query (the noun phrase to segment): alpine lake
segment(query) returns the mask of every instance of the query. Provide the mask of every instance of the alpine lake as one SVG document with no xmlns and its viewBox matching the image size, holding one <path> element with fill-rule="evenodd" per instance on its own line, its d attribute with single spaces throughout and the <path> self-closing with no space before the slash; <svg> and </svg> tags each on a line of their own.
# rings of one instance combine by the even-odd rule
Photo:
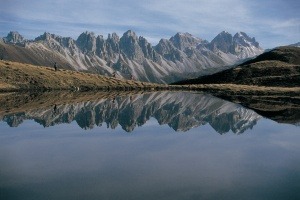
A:
<svg viewBox="0 0 300 200">
<path fill-rule="evenodd" d="M 25 200 L 90 199 L 113 200 L 121 199 L 148 200 L 223 199 L 221 200 L 244 199 L 248 200 L 278 199 L 293 200 L 300 199 L 300 123 L 299 113 L 295 113 L 293 120 L 280 121 L 260 115 L 256 111 L 205 93 L 160 91 L 162 92 L 118 93 L 113 92 L 77 94 L 69 93 L 19 94 L 0 94 L 0 199 L 7 200 L 21 199 Z"/>
</svg>

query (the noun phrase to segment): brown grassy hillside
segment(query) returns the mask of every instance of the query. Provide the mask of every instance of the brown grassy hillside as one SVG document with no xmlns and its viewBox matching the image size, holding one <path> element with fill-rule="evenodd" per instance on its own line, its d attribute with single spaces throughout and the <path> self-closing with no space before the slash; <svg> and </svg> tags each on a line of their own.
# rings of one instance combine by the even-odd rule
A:
<svg viewBox="0 0 300 200">
<path fill-rule="evenodd" d="M 53 52 L 45 50 L 43 51 L 39 51 L 38 49 L 24 48 L 24 46 L 17 45 L 13 44 L 7 44 L 3 42 L 0 41 L 0 57 L 4 59 L 9 61 L 30 64 L 38 66 L 46 66 L 50 67 L 54 65 L 54 61 L 57 62 L 58 66 L 59 66 L 64 69 L 72 69 L 72 66 L 69 64 L 63 59 Z"/>
<path fill-rule="evenodd" d="M 296 65 L 300 65 L 300 49 L 299 47 L 287 46 L 281 46 L 283 47 L 278 47 L 268 52 L 262 54 L 253 59 L 250 60 L 242 64 L 243 65 L 248 65 L 252 63 L 269 60 L 270 61 L 274 60 L 281 61 L 287 63 Z"/>
<path fill-rule="evenodd" d="M 248 85 L 228 84 L 207 84 L 185 85 L 162 85 L 121 79 L 86 73 L 59 69 L 61 70 L 56 71 L 52 68 L 19 63 L 7 61 L 0 61 L 0 92 L 17 91 L 30 91 L 41 92 L 49 90 L 77 90 L 81 91 L 88 90 L 141 90 L 139 89 L 154 90 L 160 89 L 167 90 L 187 90 L 208 92 L 218 96 L 231 95 L 259 95 L 264 96 L 268 95 L 285 96 L 300 96 L 300 87 L 269 87 Z"/>
<path fill-rule="evenodd" d="M 55 71 L 53 68 L 36 66 L 14 62 L 6 61 L 0 61 L 0 91 L 27 90 L 35 90 L 39 91 L 50 90 L 60 90 L 64 89 L 77 90 L 90 90 L 110 87 L 113 88 L 126 89 L 131 87 L 140 88 L 146 88 L 155 87 L 159 85 L 155 84 L 141 82 L 128 80 L 123 80 L 115 78 L 81 72 L 77 72 L 69 70 L 61 70 Z"/>
</svg>

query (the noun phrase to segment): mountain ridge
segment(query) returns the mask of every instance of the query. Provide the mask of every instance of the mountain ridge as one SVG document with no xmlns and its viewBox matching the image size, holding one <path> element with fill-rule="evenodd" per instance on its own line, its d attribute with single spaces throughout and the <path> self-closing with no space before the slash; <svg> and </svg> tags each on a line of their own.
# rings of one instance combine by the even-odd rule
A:
<svg viewBox="0 0 300 200">
<path fill-rule="evenodd" d="M 96 35 L 92 32 L 87 31 L 80 34 L 76 40 L 69 37 L 63 37 L 52 34 L 46 32 L 32 40 L 26 40 L 18 32 L 10 32 L 7 37 L 4 37 L 0 43 L 0 54 L 3 59 L 37 65 L 52 66 L 56 61 L 60 67 L 80 71 L 88 71 L 105 75 L 110 76 L 115 73 L 120 77 L 128 79 L 132 76 L 137 80 L 160 83 L 169 83 L 181 79 L 189 74 L 204 74 L 211 71 L 219 71 L 225 66 L 232 65 L 245 58 L 256 56 L 263 52 L 262 49 L 256 41 L 245 34 L 239 43 L 235 41 L 231 44 L 226 44 L 230 46 L 231 51 L 226 51 L 217 44 L 223 40 L 218 41 L 214 40 L 214 45 L 205 40 L 195 37 L 188 33 L 177 33 L 169 39 L 161 39 L 157 45 L 153 46 L 144 37 L 136 35 L 134 31 L 128 30 L 120 37 L 115 33 L 109 34 L 106 39 L 101 35 Z"/>
</svg>

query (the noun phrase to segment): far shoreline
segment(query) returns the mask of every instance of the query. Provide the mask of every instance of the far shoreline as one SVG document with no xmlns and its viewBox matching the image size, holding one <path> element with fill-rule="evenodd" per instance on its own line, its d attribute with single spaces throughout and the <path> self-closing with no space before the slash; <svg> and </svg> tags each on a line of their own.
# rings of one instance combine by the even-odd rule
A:
<svg viewBox="0 0 300 200">
<path fill-rule="evenodd" d="M 95 92 L 112 91 L 116 92 L 129 91 L 200 91 L 212 94 L 218 96 L 254 95 L 257 96 L 280 96 L 295 97 L 300 96 L 300 87 L 263 86 L 253 85 L 245 85 L 229 83 L 207 84 L 175 85 L 160 84 L 130 80 L 121 79 L 99 75 L 62 69 L 56 71 L 52 68 L 2 60 L 0 63 L 0 93 L 17 92 L 24 92 L 39 93 L 53 91 L 60 91 L 83 92 L 90 91 Z"/>
</svg>

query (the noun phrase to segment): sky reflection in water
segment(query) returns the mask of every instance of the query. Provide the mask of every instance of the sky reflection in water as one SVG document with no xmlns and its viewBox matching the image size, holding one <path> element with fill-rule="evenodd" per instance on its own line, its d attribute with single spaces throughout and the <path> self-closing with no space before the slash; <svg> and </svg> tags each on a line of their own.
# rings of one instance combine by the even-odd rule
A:
<svg viewBox="0 0 300 200">
<path fill-rule="evenodd" d="M 208 124 L 191 129 L 186 132 L 176 132 L 167 125 L 158 125 L 157 119 L 152 117 L 147 123 L 127 134 L 120 126 L 113 129 L 102 127 L 98 127 L 88 130 L 81 129 L 74 120 L 69 124 L 62 124 L 45 128 L 32 120 L 25 120 L 20 126 L 11 128 L 4 122 L 0 122 L 0 199 L 169 199 L 296 199 L 300 197 L 300 144 L 299 127 L 293 125 L 279 124 L 271 120 L 260 118 L 252 129 L 247 129 L 241 134 L 237 135 L 230 131 L 224 135 L 220 135 Z"/>
</svg>

